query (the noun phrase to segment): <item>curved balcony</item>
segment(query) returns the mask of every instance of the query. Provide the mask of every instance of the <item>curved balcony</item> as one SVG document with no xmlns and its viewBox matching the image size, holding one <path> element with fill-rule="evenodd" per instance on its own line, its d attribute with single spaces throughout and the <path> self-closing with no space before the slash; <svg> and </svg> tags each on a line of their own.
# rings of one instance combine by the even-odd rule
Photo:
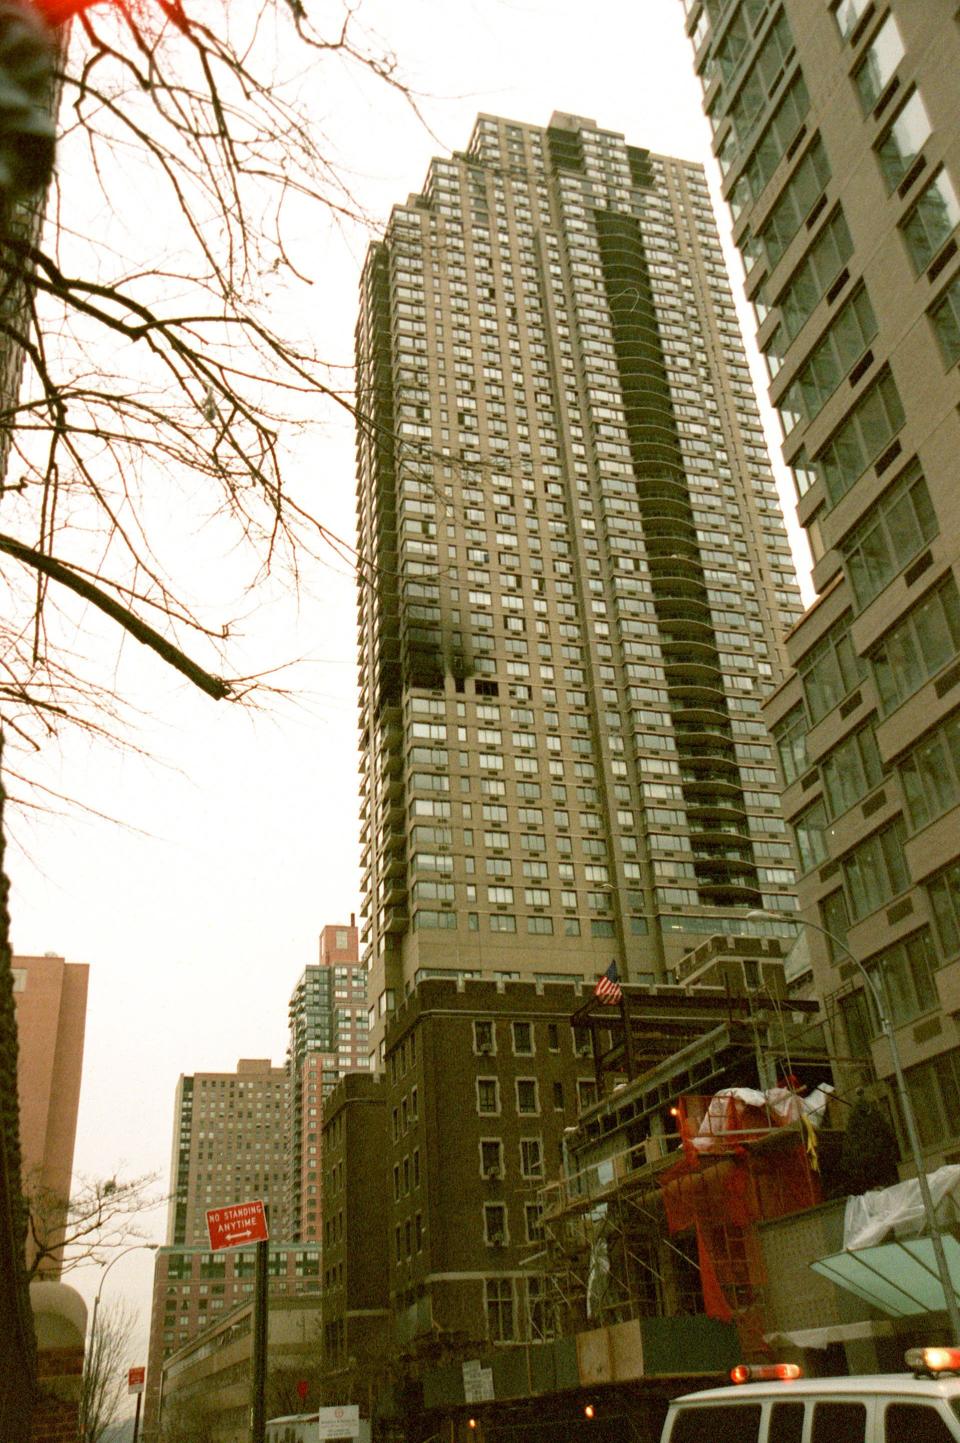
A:
<svg viewBox="0 0 960 1443">
<path fill-rule="evenodd" d="M 749 906 L 759 905 L 762 894 L 757 886 L 731 877 L 723 881 L 718 879 L 714 881 L 697 879 L 697 889 L 702 899 L 713 905 L 726 907 Z"/>
<path fill-rule="evenodd" d="M 691 830 L 699 837 L 708 835 L 713 831 L 722 831 L 724 823 L 739 827 L 747 813 L 741 796 L 729 793 L 721 795 L 714 791 L 700 791 L 688 786 L 684 790 L 684 801 Z M 694 819 L 702 819 L 694 825 Z"/>
</svg>

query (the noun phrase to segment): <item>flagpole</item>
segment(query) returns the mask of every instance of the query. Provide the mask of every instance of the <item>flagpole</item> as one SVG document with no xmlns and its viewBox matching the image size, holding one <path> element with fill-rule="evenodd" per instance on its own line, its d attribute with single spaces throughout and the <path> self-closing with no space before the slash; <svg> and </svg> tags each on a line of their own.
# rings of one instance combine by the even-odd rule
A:
<svg viewBox="0 0 960 1443">
<path fill-rule="evenodd" d="M 620 1007 L 624 1032 L 625 1058 L 628 1080 L 632 1081 L 636 1074 L 636 1066 L 634 1053 L 631 1022 L 629 1012 L 627 995 L 621 984 L 620 993 Z"/>
</svg>

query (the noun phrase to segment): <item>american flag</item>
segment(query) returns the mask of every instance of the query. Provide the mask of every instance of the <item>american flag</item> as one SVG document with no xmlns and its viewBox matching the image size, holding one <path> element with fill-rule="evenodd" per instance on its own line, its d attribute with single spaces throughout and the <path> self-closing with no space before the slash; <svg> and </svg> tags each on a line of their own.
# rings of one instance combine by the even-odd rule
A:
<svg viewBox="0 0 960 1443">
<path fill-rule="evenodd" d="M 597 982 L 595 988 L 595 996 L 602 1003 L 614 1005 L 619 1004 L 622 1000 L 622 990 L 619 984 L 619 974 L 615 959 Z"/>
</svg>

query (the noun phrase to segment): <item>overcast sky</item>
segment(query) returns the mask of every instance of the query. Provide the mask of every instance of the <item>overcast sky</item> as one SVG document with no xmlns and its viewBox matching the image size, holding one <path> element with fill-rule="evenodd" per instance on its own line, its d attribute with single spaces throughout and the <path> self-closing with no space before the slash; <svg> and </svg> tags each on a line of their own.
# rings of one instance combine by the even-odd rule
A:
<svg viewBox="0 0 960 1443">
<path fill-rule="evenodd" d="M 47 753 L 47 781 L 129 824 L 126 829 L 76 815 L 14 819 L 11 867 L 14 948 L 23 953 L 53 951 L 92 967 L 75 1171 L 90 1176 L 169 1170 L 174 1089 L 179 1073 L 233 1068 L 240 1057 L 285 1057 L 287 1000 L 302 967 L 315 960 L 320 927 L 347 919 L 359 906 L 353 579 L 333 557 L 313 570 L 299 604 L 277 593 L 248 621 L 250 653 L 265 662 L 303 658 L 282 678 L 296 697 L 257 714 L 209 701 L 188 690 L 149 657 L 125 648 L 120 675 L 143 712 L 136 740 L 155 760 L 111 753 L 74 738 Z M 710 145 L 677 0 L 365 0 L 360 12 L 396 50 L 403 77 L 421 92 L 430 132 L 398 98 L 306 69 L 301 89 L 370 212 L 385 222 L 390 206 L 420 188 L 431 155 L 464 147 L 479 110 L 545 126 L 554 109 L 586 115 L 649 149 L 707 161 Z M 348 365 L 351 359 L 357 282 L 367 234 L 326 229 L 321 220 L 300 248 L 315 282 L 298 300 L 325 357 Z M 345 427 L 328 423 L 304 440 L 296 461 L 301 474 L 316 474 L 319 513 L 335 532 L 350 536 L 354 511 L 353 437 Z M 139 1361 L 145 1361 L 152 1262 L 137 1252 L 112 1269 L 103 1302 L 126 1298 L 143 1311 Z M 90 1298 L 97 1288 L 96 1271 L 71 1279 Z M 155 1217 L 155 1238 L 163 1241 L 164 1213 Z M 84 177 L 63 176 L 67 192 Z"/>
</svg>

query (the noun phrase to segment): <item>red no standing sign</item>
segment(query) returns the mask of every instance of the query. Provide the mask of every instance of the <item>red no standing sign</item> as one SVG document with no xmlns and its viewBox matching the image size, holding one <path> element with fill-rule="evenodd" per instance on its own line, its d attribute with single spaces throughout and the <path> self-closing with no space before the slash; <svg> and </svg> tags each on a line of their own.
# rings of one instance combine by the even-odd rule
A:
<svg viewBox="0 0 960 1443">
<path fill-rule="evenodd" d="M 263 1201 L 257 1200 L 206 1211 L 206 1220 L 211 1250 L 215 1251 L 267 1241 L 269 1236 Z"/>
</svg>

